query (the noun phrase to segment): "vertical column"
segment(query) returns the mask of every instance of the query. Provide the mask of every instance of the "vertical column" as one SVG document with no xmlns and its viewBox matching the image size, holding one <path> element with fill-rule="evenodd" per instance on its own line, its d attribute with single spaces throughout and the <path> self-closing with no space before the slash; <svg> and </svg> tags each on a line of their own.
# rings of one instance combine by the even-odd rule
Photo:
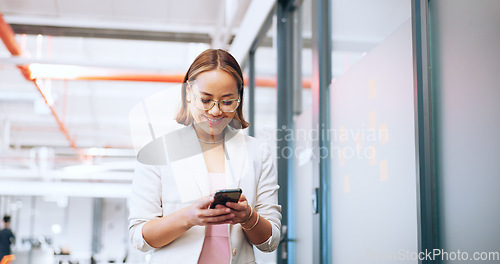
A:
<svg viewBox="0 0 500 264">
<path fill-rule="evenodd" d="M 33 255 L 35 235 L 34 234 L 35 229 L 36 203 L 37 197 L 32 195 L 31 199 L 30 216 L 30 229 L 29 233 L 30 245 L 30 249 L 28 253 L 28 263 L 30 264 L 34 263 L 33 260 Z"/>
<path fill-rule="evenodd" d="M 428 0 L 411 0 L 412 14 L 412 31 L 413 53 L 413 67 L 415 103 L 415 127 L 417 136 L 416 141 L 417 175 L 417 192 L 418 234 L 418 246 L 419 252 L 431 251 L 437 247 L 437 229 L 435 188 L 433 153 L 431 91 L 429 75 L 428 26 Z M 431 260 L 419 260 L 419 263 L 431 263 Z"/>
<path fill-rule="evenodd" d="M 296 6 L 294 10 L 293 19 L 293 57 L 293 83 L 294 93 L 293 95 L 294 103 L 293 107 L 295 115 L 300 115 L 302 111 L 302 54 L 303 43 L 302 38 L 302 6 Z"/>
<path fill-rule="evenodd" d="M 279 195 L 279 201 L 282 207 L 282 241 L 278 251 L 278 263 L 295 263 L 294 254 L 293 242 L 295 226 L 294 221 L 293 202 L 294 182 L 294 155 L 293 134 L 294 128 L 293 124 L 294 104 L 294 68 L 299 66 L 294 59 L 294 39 L 301 36 L 294 36 L 294 13 L 298 4 L 296 1 L 284 0 L 280 0 L 277 4 L 277 34 L 278 76 L 277 113 L 277 156 L 278 182 L 280 186 Z"/>
<path fill-rule="evenodd" d="M 100 247 L 101 241 L 100 239 L 101 235 L 102 211 L 103 203 L 103 198 L 94 198 L 93 214 L 92 235 L 92 255 L 98 254 L 100 250 Z"/>
<path fill-rule="evenodd" d="M 251 136 L 255 136 L 255 50 L 250 50 L 248 57 L 248 103 L 249 109 L 248 107 L 249 119 L 250 127 L 248 128 L 249 130 L 249 135 Z"/>
<path fill-rule="evenodd" d="M 248 56 L 248 67 L 249 71 L 248 76 L 248 83 L 249 93 L 248 95 L 249 101 L 247 104 L 249 107 L 249 123 L 250 121 L 249 134 L 251 136 L 255 136 L 255 91 L 256 87 L 255 78 L 255 54 L 259 46 L 262 41 L 266 36 L 266 34 L 271 26 L 273 21 L 274 11 L 269 14 L 252 44 Z"/>
<path fill-rule="evenodd" d="M 313 263 L 331 263 L 332 259 L 331 255 L 332 243 L 331 238 L 332 234 L 331 225 L 330 195 L 331 185 L 331 164 L 329 159 L 331 152 L 331 145 L 329 137 L 326 133 L 330 130 L 330 88 L 332 77 L 331 55 L 332 53 L 331 42 L 332 38 L 331 27 L 331 5 L 329 0 L 313 0 L 312 15 L 313 20 L 312 29 L 313 34 L 312 43 L 313 70 L 312 77 L 313 115 L 313 128 L 318 132 L 318 141 L 315 145 L 315 164 L 313 174 L 313 184 L 316 188 L 313 192 L 314 199 L 317 209 L 317 213 L 313 218 L 313 238 L 315 245 L 313 246 L 317 251 L 313 253 Z"/>
</svg>

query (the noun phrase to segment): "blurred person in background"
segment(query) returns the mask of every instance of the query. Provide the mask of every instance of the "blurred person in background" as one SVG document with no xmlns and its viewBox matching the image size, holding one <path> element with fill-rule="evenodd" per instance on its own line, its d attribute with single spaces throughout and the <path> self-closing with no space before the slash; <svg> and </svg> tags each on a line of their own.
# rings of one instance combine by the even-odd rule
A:
<svg viewBox="0 0 500 264">
<path fill-rule="evenodd" d="M 10 255 L 12 254 L 11 250 L 11 246 L 15 241 L 15 237 L 11 229 L 10 228 L 10 222 L 11 218 L 8 214 L 3 217 L 4 228 L 0 231 L 0 260 L 5 256 Z"/>
</svg>

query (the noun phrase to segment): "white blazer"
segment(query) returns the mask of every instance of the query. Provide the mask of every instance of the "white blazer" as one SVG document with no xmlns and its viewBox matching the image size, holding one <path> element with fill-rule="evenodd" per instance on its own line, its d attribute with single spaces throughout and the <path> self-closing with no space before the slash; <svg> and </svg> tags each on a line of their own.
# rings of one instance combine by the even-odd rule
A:
<svg viewBox="0 0 500 264">
<path fill-rule="evenodd" d="M 133 181 L 130 204 L 129 232 L 133 247 L 143 251 L 153 250 L 150 263 L 197 263 L 201 252 L 205 234 L 205 226 L 195 226 L 169 244 L 161 248 L 154 248 L 147 244 L 142 235 L 142 228 L 147 221 L 164 216 L 190 205 L 199 198 L 210 195 L 210 186 L 207 170 L 200 145 L 194 129 L 191 125 L 158 138 L 144 147 L 138 154 L 138 162 Z M 256 246 L 259 250 L 267 252 L 274 251 L 279 244 L 281 223 L 281 208 L 278 204 L 278 193 L 277 176 L 273 158 L 269 149 L 266 145 L 254 138 L 247 136 L 228 126 L 225 136 L 225 160 L 226 188 L 241 188 L 249 203 L 260 216 L 268 220 L 272 227 L 272 236 L 262 244 Z M 255 263 L 253 248 L 247 239 L 240 225 L 229 225 L 229 239 L 231 258 L 231 263 Z"/>
</svg>

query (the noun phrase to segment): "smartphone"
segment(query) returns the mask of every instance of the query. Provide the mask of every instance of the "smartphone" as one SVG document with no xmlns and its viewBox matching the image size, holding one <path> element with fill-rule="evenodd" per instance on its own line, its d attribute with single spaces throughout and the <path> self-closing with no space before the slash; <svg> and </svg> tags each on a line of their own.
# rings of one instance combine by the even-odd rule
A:
<svg viewBox="0 0 500 264">
<path fill-rule="evenodd" d="M 214 195 L 214 202 L 211 203 L 210 206 L 211 209 L 214 209 L 217 204 L 221 204 L 225 206 L 226 202 L 232 202 L 236 203 L 238 202 L 241 195 L 242 191 L 239 187 L 238 189 L 228 189 L 218 190 Z"/>
</svg>

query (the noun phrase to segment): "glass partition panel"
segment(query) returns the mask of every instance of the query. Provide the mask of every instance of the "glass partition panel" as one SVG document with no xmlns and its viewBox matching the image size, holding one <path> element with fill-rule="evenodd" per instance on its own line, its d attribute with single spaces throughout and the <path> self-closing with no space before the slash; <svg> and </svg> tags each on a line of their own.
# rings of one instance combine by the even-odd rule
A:
<svg viewBox="0 0 500 264">
<path fill-rule="evenodd" d="M 332 256 L 335 263 L 418 263 L 414 256 L 418 250 L 417 238 L 416 175 L 412 48 L 410 13 L 410 1 L 357 1 L 339 0 L 332 1 L 333 71 L 334 80 L 331 87 L 331 129 L 328 134 L 332 143 L 330 157 L 332 164 L 332 200 L 330 205 L 332 214 Z"/>
<path fill-rule="evenodd" d="M 430 25 L 431 76 L 434 99 L 436 154 L 438 185 L 438 209 L 439 238 L 443 263 L 498 263 L 499 258 L 500 232 L 499 224 L 500 220 L 500 197 L 497 190 L 500 185 L 500 143 L 498 139 L 500 103 L 500 89 L 498 89 L 498 69 L 500 69 L 500 2 L 493 0 L 472 1 L 456 0 L 429 1 Z"/>
</svg>

